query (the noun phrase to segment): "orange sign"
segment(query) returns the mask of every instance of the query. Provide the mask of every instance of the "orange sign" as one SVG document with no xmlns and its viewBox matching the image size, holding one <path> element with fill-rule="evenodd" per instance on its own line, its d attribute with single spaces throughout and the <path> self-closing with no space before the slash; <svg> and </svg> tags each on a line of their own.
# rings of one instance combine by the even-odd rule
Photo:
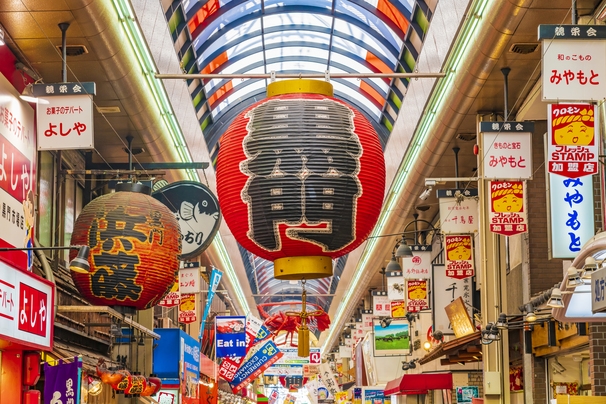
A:
<svg viewBox="0 0 606 404">
<path fill-rule="evenodd" d="M 425 309 L 429 309 L 428 290 L 428 280 L 407 280 L 406 286 L 407 294 L 407 303 L 406 308 L 408 312 L 418 312 Z"/>
<path fill-rule="evenodd" d="M 394 318 L 402 318 L 406 316 L 406 304 L 404 300 L 395 300 L 390 302 L 391 306 L 391 317 Z"/>
<path fill-rule="evenodd" d="M 525 181 L 490 181 L 490 228 L 491 232 L 507 236 L 523 233 L 527 232 L 527 220 L 524 197 L 525 193 Z"/>
<path fill-rule="evenodd" d="M 446 255 L 446 276 L 457 279 L 463 279 L 474 276 L 475 271 L 474 271 L 473 248 L 472 239 L 470 235 L 445 235 Z"/>
<path fill-rule="evenodd" d="M 179 323 L 191 323 L 196 321 L 196 294 L 182 294 L 179 307 Z"/>
</svg>

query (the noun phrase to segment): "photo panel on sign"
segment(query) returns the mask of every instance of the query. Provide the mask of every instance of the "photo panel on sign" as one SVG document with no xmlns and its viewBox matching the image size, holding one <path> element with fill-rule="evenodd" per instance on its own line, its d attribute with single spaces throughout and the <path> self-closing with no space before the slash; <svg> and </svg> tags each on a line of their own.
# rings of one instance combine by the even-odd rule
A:
<svg viewBox="0 0 606 404">
<path fill-rule="evenodd" d="M 373 331 L 372 335 L 373 339 L 374 357 L 388 356 L 396 356 L 411 355 L 412 349 L 410 330 L 410 325 L 408 321 L 404 319 L 392 319 L 388 326 L 384 328 L 381 320 L 374 320 L 373 325 Z"/>
<path fill-rule="evenodd" d="M 401 271 L 388 271 L 385 273 L 387 284 L 387 289 L 388 297 L 390 301 L 396 300 L 400 300 L 404 299 L 404 279 L 403 275 Z"/>
</svg>

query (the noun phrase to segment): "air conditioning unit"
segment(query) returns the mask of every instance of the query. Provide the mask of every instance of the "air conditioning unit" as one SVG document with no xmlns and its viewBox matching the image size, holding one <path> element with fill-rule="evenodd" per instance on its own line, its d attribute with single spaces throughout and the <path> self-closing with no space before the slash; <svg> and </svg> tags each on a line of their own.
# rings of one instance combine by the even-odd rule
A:
<svg viewBox="0 0 606 404">
<path fill-rule="evenodd" d="M 174 328 L 174 324 L 172 319 L 167 317 L 162 317 L 158 320 L 160 320 L 160 328 Z"/>
</svg>

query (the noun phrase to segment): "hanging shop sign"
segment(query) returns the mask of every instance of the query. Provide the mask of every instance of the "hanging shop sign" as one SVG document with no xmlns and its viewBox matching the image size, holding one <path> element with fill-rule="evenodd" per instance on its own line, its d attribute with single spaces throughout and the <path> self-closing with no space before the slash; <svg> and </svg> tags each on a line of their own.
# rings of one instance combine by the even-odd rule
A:
<svg viewBox="0 0 606 404">
<path fill-rule="evenodd" d="M 0 202 L 1 208 L 0 225 L 3 230 L 0 235 L 0 244 L 4 247 L 33 247 L 33 230 L 35 226 L 35 211 L 34 192 L 36 185 L 36 162 L 37 158 L 34 119 L 34 112 L 28 104 L 19 98 L 19 94 L 4 76 L 0 74 L 0 146 L 1 150 L 0 159 Z M 17 269 L 25 270 L 30 269 L 33 261 L 33 251 L 11 251 L 0 254 L 0 259 Z"/>
<path fill-rule="evenodd" d="M 473 278 L 457 279 L 450 278 L 443 276 L 445 269 L 444 264 L 439 265 L 434 265 L 434 276 L 432 286 L 433 307 L 436 309 L 432 310 L 434 329 L 436 331 L 440 331 L 445 335 L 454 335 L 453 327 L 443 308 L 461 297 L 470 316 L 473 318 L 473 293 L 474 289 L 473 284 Z"/>
<path fill-rule="evenodd" d="M 195 322 L 197 319 L 197 312 L 196 308 L 197 304 L 197 295 L 192 293 L 190 294 L 181 294 L 180 297 L 179 310 L 178 319 L 179 323 L 187 324 Z"/>
<path fill-rule="evenodd" d="M 406 280 L 406 311 L 413 313 L 421 311 L 429 308 L 429 284 L 428 280 Z"/>
<path fill-rule="evenodd" d="M 276 362 L 283 355 L 273 341 L 267 340 L 245 361 L 244 361 L 236 373 L 232 381 L 229 383 L 234 393 L 236 393 L 244 388 L 252 380 L 253 380 L 260 375 L 268 368 Z"/>
<path fill-rule="evenodd" d="M 215 318 L 216 338 L 216 354 L 218 358 L 229 357 L 242 357 L 246 356 L 247 347 L 246 340 L 246 326 L 247 318 L 244 316 L 218 316 Z"/>
<path fill-rule="evenodd" d="M 364 241 L 373 228 L 379 215 L 384 193 L 385 178 L 384 157 L 378 135 L 368 120 L 357 110 L 332 96 L 332 86 L 328 83 L 311 80 L 287 80 L 273 83 L 268 88 L 269 97 L 253 105 L 236 117 L 223 136 L 217 160 L 217 192 L 227 224 L 238 242 L 249 251 L 258 256 L 273 261 L 288 257 L 291 266 L 298 261 L 295 257 L 304 257 L 307 264 L 312 256 L 319 265 L 302 265 L 306 273 L 291 268 L 283 270 L 286 260 L 274 263 L 275 276 L 280 279 L 293 279 L 326 277 L 332 275 L 332 262 L 329 258 L 337 258 L 352 251 Z M 310 89 L 309 93 L 288 93 L 290 89 L 294 90 L 307 85 Z"/>
<path fill-rule="evenodd" d="M 402 259 L 402 267 L 403 277 L 406 279 L 431 279 L 432 273 L 431 267 L 432 261 L 431 252 L 433 248 L 429 245 L 413 245 L 411 248 L 413 256 L 409 258 L 407 257 Z"/>
<path fill-rule="evenodd" d="M 0 339 L 7 340 L 17 344 L 36 349 L 51 350 L 53 343 L 53 323 L 55 302 L 54 285 L 50 282 L 38 276 L 28 272 L 16 270 L 0 261 Z"/>
<path fill-rule="evenodd" d="M 298 348 L 291 348 L 281 347 L 280 350 L 283 355 L 275 364 L 288 365 L 295 365 L 314 364 L 318 364 L 318 361 L 321 356 L 321 348 L 317 347 L 310 347 L 310 351 L 309 356 L 303 357 L 298 356 Z"/>
<path fill-rule="evenodd" d="M 507 236 L 510 236 L 527 232 L 528 221 L 526 211 L 526 181 L 489 181 L 489 191 L 490 195 L 489 204 L 489 224 L 491 232 Z"/>
<path fill-rule="evenodd" d="M 591 300 L 592 312 L 593 314 L 606 311 L 606 268 L 601 268 L 591 273 L 591 294 L 592 298 Z"/>
<path fill-rule="evenodd" d="M 80 403 L 80 390 L 82 363 L 79 357 L 71 358 L 72 362 L 66 363 L 61 360 L 54 366 L 44 362 L 44 391 L 45 403 Z"/>
<path fill-rule="evenodd" d="M 447 235 L 444 237 L 446 254 L 445 253 L 446 269 L 446 276 L 450 278 L 461 279 L 474 276 L 475 272 L 472 237 L 469 235 L 463 235 Z"/>
<path fill-rule="evenodd" d="M 467 309 L 462 297 L 459 297 L 445 307 L 443 307 L 449 320 L 454 333 L 457 338 L 474 333 L 476 329 Z"/>
<path fill-rule="evenodd" d="M 437 191 L 437 196 L 439 201 L 440 217 L 440 231 L 444 234 L 477 233 L 479 228 L 479 214 L 478 193 L 477 189 L 442 189 Z"/>
<path fill-rule="evenodd" d="M 122 183 L 117 185 L 116 192 L 104 195 L 95 199 L 85 206 L 75 222 L 70 245 L 88 245 L 90 249 L 90 272 L 86 274 L 70 271 L 76 287 L 84 298 L 93 305 L 112 306 L 128 306 L 140 310 L 155 306 L 170 290 L 179 267 L 180 244 L 178 223 L 167 207 L 148 195 L 149 188 L 139 184 Z M 74 258 L 77 252 L 71 251 L 70 259 Z"/>
<path fill-rule="evenodd" d="M 167 206 L 174 214 L 179 224 L 182 244 L 181 260 L 188 260 L 199 256 L 212 242 L 221 224 L 221 215 L 217 198 L 206 185 L 193 181 L 180 181 L 168 185 L 153 192 L 152 196 Z"/>
<path fill-rule="evenodd" d="M 364 310 L 362 314 L 362 328 L 365 332 L 367 331 L 371 331 L 373 326 L 372 318 L 373 316 L 373 311 L 371 310 Z"/>
<path fill-rule="evenodd" d="M 219 367 L 219 376 L 226 380 L 226 381 L 231 382 L 235 376 L 236 373 L 240 367 L 244 359 L 243 357 L 239 357 L 233 358 L 225 357 L 227 358 L 223 358 Z"/>
<path fill-rule="evenodd" d="M 179 280 L 178 273 L 175 280 L 168 293 L 164 297 L 158 304 L 160 306 L 167 307 L 171 307 L 178 306 L 180 303 Z"/>
<path fill-rule="evenodd" d="M 599 136 L 596 130 L 598 117 L 595 105 L 587 104 L 549 104 L 548 109 L 548 169 L 550 173 L 570 178 L 577 178 L 598 173 L 599 164 Z"/>
<path fill-rule="evenodd" d="M 405 317 L 407 312 L 406 309 L 406 301 L 404 300 L 394 300 L 390 302 L 390 316 L 393 318 L 401 318 Z"/>
<path fill-rule="evenodd" d="M 542 41 L 542 87 L 543 101 L 561 102 L 566 101 L 579 101 L 602 100 L 606 95 L 606 27 L 597 25 L 565 25 L 539 25 L 539 32 L 538 39 Z"/>
<path fill-rule="evenodd" d="M 385 273 L 387 284 L 387 288 L 388 296 L 389 300 L 400 300 L 404 299 L 404 278 L 401 271 L 389 271 Z"/>
<path fill-rule="evenodd" d="M 387 292 L 383 291 L 372 291 L 373 314 L 378 317 L 381 316 L 391 316 L 391 309 L 389 297 L 387 296 Z"/>
<path fill-rule="evenodd" d="M 329 363 L 325 362 L 320 365 L 320 375 L 321 383 L 325 386 L 329 393 L 329 397 L 326 398 L 336 397 L 337 393 L 340 391 L 336 376 L 333 371 Z"/>
<path fill-rule="evenodd" d="M 374 357 L 389 356 L 395 356 L 408 355 L 411 353 L 410 332 L 410 325 L 407 320 L 397 319 L 393 319 L 386 329 L 382 327 L 381 321 L 377 320 L 374 320 L 373 341 L 374 339 Z"/>
<path fill-rule="evenodd" d="M 551 258 L 575 258 L 583 245 L 595 235 L 594 222 L 593 189 L 592 177 L 568 178 L 557 175 L 549 174 L 549 193 L 551 254 Z"/>
<path fill-rule="evenodd" d="M 480 122 L 480 134 L 483 144 L 482 157 L 482 164 L 485 179 L 532 179 L 532 134 L 534 130 L 534 122 Z"/>
<path fill-rule="evenodd" d="M 303 365 L 281 365 L 275 364 L 264 371 L 264 376 L 298 376 L 302 377 L 304 373 Z"/>
<path fill-rule="evenodd" d="M 38 150 L 94 149 L 93 103 L 96 87 L 94 82 L 81 83 L 34 84 L 33 88 L 34 96 L 38 97 L 37 108 L 37 138 Z"/>
<path fill-rule="evenodd" d="M 186 294 L 191 293 L 200 293 L 200 264 L 197 262 L 184 262 L 184 267 L 179 270 L 179 291 Z"/>
<path fill-rule="evenodd" d="M 181 387 L 187 387 L 188 395 L 193 394 L 193 390 L 197 391 L 197 386 L 194 390 L 192 387 L 198 385 L 200 373 L 200 342 L 180 329 L 176 328 L 167 328 L 165 329 L 153 329 L 161 338 L 155 341 L 153 349 L 153 358 L 152 369 L 154 374 L 158 377 L 163 379 L 178 380 L 181 382 Z"/>
</svg>

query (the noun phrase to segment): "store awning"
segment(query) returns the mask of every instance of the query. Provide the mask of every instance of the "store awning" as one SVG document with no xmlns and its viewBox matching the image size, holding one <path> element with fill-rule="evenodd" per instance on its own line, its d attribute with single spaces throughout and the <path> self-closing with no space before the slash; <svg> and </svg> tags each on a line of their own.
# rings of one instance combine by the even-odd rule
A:
<svg viewBox="0 0 606 404">
<path fill-rule="evenodd" d="M 446 356 L 441 362 L 442 365 L 447 365 L 457 363 L 477 362 L 482 360 L 481 339 L 481 332 L 479 331 L 474 332 L 474 333 L 445 342 L 441 344 L 419 360 L 419 364 L 423 365 L 436 359 Z"/>
<path fill-rule="evenodd" d="M 399 395 L 411 395 L 426 394 L 429 390 L 452 389 L 453 385 L 452 373 L 424 373 L 420 374 L 406 374 L 401 377 L 388 382 L 384 391 L 385 396 L 394 394 Z"/>
</svg>

